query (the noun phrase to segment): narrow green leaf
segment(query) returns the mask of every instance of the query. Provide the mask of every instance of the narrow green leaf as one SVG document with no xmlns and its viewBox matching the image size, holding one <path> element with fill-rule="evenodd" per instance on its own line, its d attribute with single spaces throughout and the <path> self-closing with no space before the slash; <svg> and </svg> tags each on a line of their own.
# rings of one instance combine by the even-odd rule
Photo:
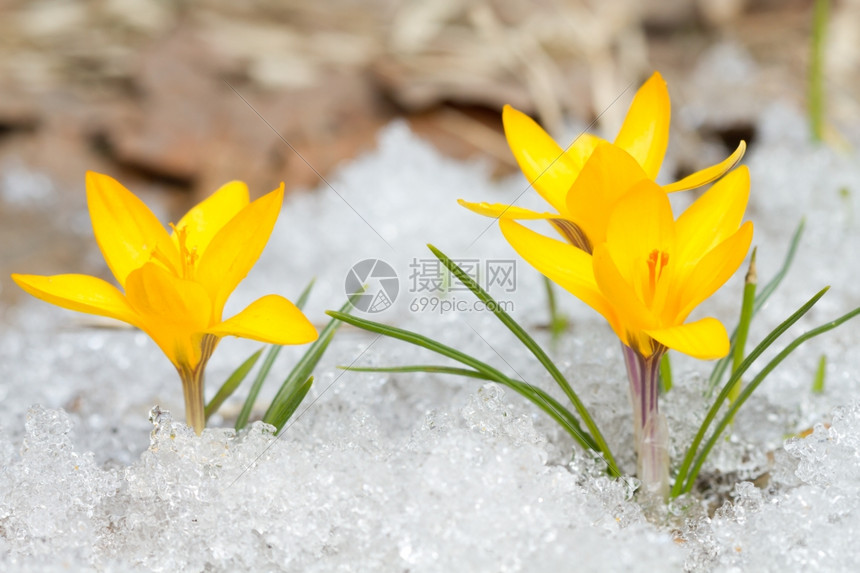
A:
<svg viewBox="0 0 860 573">
<path fill-rule="evenodd" d="M 240 430 L 246 426 L 252 410 L 263 384 L 269 373 L 282 347 L 278 345 L 271 345 L 265 360 L 253 383 L 235 424 L 236 430 Z M 315 278 L 312 278 L 300 294 L 295 303 L 296 307 L 302 310 L 307 302 L 315 282 Z"/>
<path fill-rule="evenodd" d="M 302 310 L 306 304 L 316 280 L 315 278 L 312 278 L 300 294 L 298 298 L 295 302 L 295 306 Z"/>
<path fill-rule="evenodd" d="M 332 311 L 326 311 L 329 315 L 362 329 L 406 342 L 429 350 L 444 357 L 450 358 L 465 365 L 491 379 L 511 388 L 531 401 L 563 427 L 583 448 L 600 451 L 592 437 L 584 431 L 574 416 L 556 400 L 546 392 L 530 384 L 512 379 L 493 367 L 467 354 L 422 335 L 411 331 Z M 617 476 L 621 474 L 616 465 L 608 463 L 611 475 Z"/>
<path fill-rule="evenodd" d="M 410 366 L 380 367 L 375 367 L 339 366 L 338 368 L 348 371 L 357 372 L 399 373 L 413 373 L 417 372 L 447 374 L 486 380 L 494 380 L 494 378 L 482 373 L 471 369 L 433 365 L 412 365 Z"/>
<path fill-rule="evenodd" d="M 712 435 L 699 454 L 695 464 L 690 472 L 685 492 L 691 491 L 695 480 L 705 460 L 721 434 L 739 409 L 771 372 L 786 358 L 803 343 L 817 336 L 833 329 L 854 317 L 860 314 L 860 306 L 837 319 L 813 329 L 798 337 L 794 340 L 763 368 L 759 374 L 746 386 L 737 399 L 730 407 L 715 429 Z"/>
<path fill-rule="evenodd" d="M 289 420 L 298 408 L 308 393 L 313 383 L 314 377 L 310 376 L 304 383 L 296 387 L 282 402 L 279 407 L 276 428 L 276 434 L 279 434 Z"/>
<path fill-rule="evenodd" d="M 292 413 L 290 407 L 295 393 L 300 391 L 301 386 L 323 355 L 334 336 L 334 332 L 322 334 L 310 349 L 306 352 L 284 381 L 262 419 L 265 422 L 274 425 L 278 432 L 283 428 Z"/>
<path fill-rule="evenodd" d="M 337 320 L 332 319 L 321 331 L 317 340 L 310 346 L 302 357 L 295 365 L 280 387 L 263 417 L 264 422 L 274 425 L 279 433 L 296 409 L 290 410 L 295 394 L 301 390 L 304 382 L 308 378 L 324 354 L 340 325 Z M 341 308 L 341 312 L 348 313 L 353 306 L 349 300 Z"/>
<path fill-rule="evenodd" d="M 667 394 L 671 389 L 673 384 L 671 364 L 669 353 L 663 355 L 660 364 L 660 394 Z"/>
<path fill-rule="evenodd" d="M 746 358 L 725 384 L 720 393 L 714 401 L 691 444 L 688 448 L 678 472 L 670 496 L 675 497 L 684 491 L 690 491 L 686 487 L 692 488 L 692 482 L 689 478 L 688 473 L 707 431 L 727 397 L 733 385 L 750 367 L 757 358 L 765 351 L 787 330 L 812 308 L 827 291 L 829 286 L 820 291 L 766 336 Z"/>
<path fill-rule="evenodd" d="M 758 290 L 753 306 L 752 318 L 758 313 L 786 276 L 794 260 L 805 226 L 805 219 L 801 219 L 794 232 L 781 268 L 777 273 L 762 289 Z M 731 336 L 732 348 L 727 356 L 717 361 L 709 379 L 707 396 L 712 396 L 715 389 L 723 378 L 733 356 L 734 347 L 738 332 L 737 326 Z"/>
<path fill-rule="evenodd" d="M 812 393 L 817 394 L 821 394 L 824 392 L 825 384 L 826 372 L 827 358 L 825 354 L 822 354 L 819 361 L 812 387 Z"/>
<path fill-rule="evenodd" d="M 753 312 L 753 307 L 757 285 L 756 266 L 756 255 L 757 249 L 754 248 L 752 254 L 747 274 L 745 280 L 743 296 L 739 321 L 736 332 L 736 338 L 733 350 L 733 373 L 739 367 L 745 355 L 745 348 Z"/>
<path fill-rule="evenodd" d="M 567 431 L 576 438 L 575 433 L 579 427 L 578 422 L 571 412 L 565 408 L 547 393 L 540 389 L 527 383 L 507 377 L 499 378 L 468 368 L 462 368 L 433 365 L 414 365 L 410 366 L 384 367 L 339 367 L 345 370 L 360 372 L 384 372 L 391 373 L 402 372 L 406 373 L 419 372 L 456 375 L 500 383 L 516 391 L 532 402 L 549 415 Z M 596 445 L 591 441 L 587 448 L 598 451 Z"/>
<path fill-rule="evenodd" d="M 571 412 L 545 391 L 524 381 L 505 376 L 494 381 L 512 389 L 530 401 L 554 420 L 578 442 L 585 448 L 600 452 L 599 448 L 590 435 L 583 431 L 577 419 Z M 605 460 L 611 476 L 617 477 L 621 475 L 617 467 Z"/>
<path fill-rule="evenodd" d="M 757 314 L 784 279 L 790 269 L 795 257 L 801 239 L 805 228 L 805 219 L 801 219 L 792 236 L 789 247 L 781 267 L 777 274 L 760 290 L 756 297 L 753 310 L 753 315 Z"/>
<path fill-rule="evenodd" d="M 264 361 L 253 382 L 248 395 L 239 414 L 235 423 L 235 428 L 237 431 L 242 429 L 246 426 L 255 402 L 262 386 L 272 367 L 274 362 L 281 350 L 282 346 L 276 345 L 271 345 Z"/>
<path fill-rule="evenodd" d="M 745 357 L 746 344 L 753 313 L 753 307 L 757 285 L 756 266 L 755 261 L 757 252 L 754 248 L 745 281 L 740 316 L 732 349 L 733 362 L 732 373 L 736 372 Z M 730 390 L 728 400 L 733 402 L 741 390 L 743 381 L 740 377 Z"/>
<path fill-rule="evenodd" d="M 829 0 L 815 0 L 813 14 L 812 32 L 808 80 L 808 108 L 811 134 L 814 142 L 819 142 L 823 140 L 825 99 L 824 90 L 825 52 L 827 26 L 829 14 Z"/>
<path fill-rule="evenodd" d="M 208 420 L 211 415 L 219 409 L 227 398 L 232 395 L 256 363 L 265 348 L 261 348 L 254 353 L 239 366 L 228 378 L 222 385 L 209 403 L 205 407 L 205 419 Z"/>
<path fill-rule="evenodd" d="M 554 344 L 558 341 L 561 335 L 568 326 L 567 318 L 562 314 L 558 310 L 555 296 L 554 285 L 547 277 L 543 277 L 544 279 L 549 317 L 549 328 L 552 340 Z"/>
<path fill-rule="evenodd" d="M 608 445 L 599 429 L 584 404 L 557 367 L 543 350 L 521 326 L 482 288 L 465 272 L 443 253 L 432 245 L 427 246 L 441 262 L 477 297 L 485 304 L 486 308 L 491 310 L 496 316 L 532 353 L 550 374 L 571 402 L 609 465 L 617 472 L 617 465 Z"/>
</svg>

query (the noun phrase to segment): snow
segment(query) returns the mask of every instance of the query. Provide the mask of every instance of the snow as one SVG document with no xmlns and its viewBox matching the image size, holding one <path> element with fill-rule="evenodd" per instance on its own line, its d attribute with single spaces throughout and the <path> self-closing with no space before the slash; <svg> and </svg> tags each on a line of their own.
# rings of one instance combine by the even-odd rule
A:
<svg viewBox="0 0 860 573">
<path fill-rule="evenodd" d="M 731 438 L 720 442 L 701 475 L 711 490 L 678 500 L 660 515 L 637 505 L 634 478 L 612 480 L 541 413 L 516 394 L 479 381 L 431 375 L 343 373 L 336 365 L 390 365 L 444 361 L 404 344 L 344 327 L 317 369 L 315 386 L 281 437 L 259 422 L 237 435 L 219 415 L 200 438 L 170 415 L 183 413 L 181 386 L 170 364 L 145 335 L 127 329 L 87 328 L 78 316 L 34 300 L 6 313 L 9 323 L 0 335 L 0 568 L 7 571 L 373 571 L 605 571 L 851 570 L 860 557 L 855 540 L 860 532 L 860 403 L 857 399 L 860 329 L 852 322 L 806 345 L 774 372 L 736 418 Z M 491 221 L 457 206 L 456 199 L 511 202 L 527 188 L 521 176 L 494 182 L 485 165 L 448 160 L 397 122 L 381 132 L 378 149 L 345 165 L 328 186 L 290 197 L 261 262 L 230 300 L 228 315 L 268 291 L 295 297 L 312 277 L 318 277 L 306 314 L 320 327 L 325 322 L 324 310 L 341 306 L 348 269 L 363 258 L 381 258 L 397 269 L 401 287 L 393 307 L 368 317 L 417 330 L 537 384 L 563 399 L 546 373 L 490 313 L 469 308 L 464 312 L 414 311 L 409 305 L 433 293 L 411 292 L 414 266 L 433 257 L 424 245 L 430 241 L 455 259 L 509 261 L 517 258 Z M 860 185 L 860 156 L 808 145 L 802 119 L 792 110 L 775 104 L 760 117 L 757 141 L 746 158 L 754 181 L 748 217 L 755 222 L 760 277 L 767 280 L 778 268 L 797 221 L 806 216 L 807 231 L 792 272 L 755 323 L 750 338 L 755 342 L 824 285 L 834 286 L 817 307 L 777 345 L 860 304 L 860 272 L 852 256 L 860 231 L 855 213 Z M 621 353 L 608 327 L 587 307 L 558 290 L 558 298 L 573 326 L 551 352 L 588 406 L 625 471 L 633 471 L 632 432 Z M 672 434 L 672 458 L 677 462 L 708 405 L 702 397 L 710 365 L 677 358 L 675 387 L 662 401 Z M 497 285 L 492 294 L 515 305 L 511 313 L 549 349 L 542 279 L 520 259 L 513 293 Z M 246 341 L 225 340 L 209 365 L 207 395 L 257 346 Z M 740 280 L 737 276 L 703 309 L 733 325 L 739 304 Z M 809 392 L 820 354 L 828 356 L 826 392 L 820 396 Z M 287 348 L 277 360 L 274 379 L 283 378 L 303 349 Z M 224 406 L 225 416 L 237 414 L 243 396 L 241 391 Z M 525 191 L 518 205 L 538 205 L 534 192 Z M 470 293 L 457 290 L 447 300 L 472 301 Z M 277 390 L 272 380 L 261 394 L 261 405 Z M 805 438 L 789 437 L 814 426 Z"/>
</svg>

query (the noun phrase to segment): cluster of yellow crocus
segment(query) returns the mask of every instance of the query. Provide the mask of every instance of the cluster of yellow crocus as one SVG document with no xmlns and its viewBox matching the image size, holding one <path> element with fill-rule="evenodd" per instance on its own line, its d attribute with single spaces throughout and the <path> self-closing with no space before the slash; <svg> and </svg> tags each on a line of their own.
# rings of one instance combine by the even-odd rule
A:
<svg viewBox="0 0 860 573">
<path fill-rule="evenodd" d="M 203 380 L 205 366 L 220 339 L 229 335 L 278 344 L 305 344 L 318 338 L 316 329 L 293 303 L 278 295 L 267 295 L 255 301 L 233 317 L 223 320 L 222 315 L 226 301 L 258 259 L 272 232 L 283 201 L 283 186 L 250 203 L 247 185 L 237 181 L 228 183 L 188 212 L 169 232 L 142 201 L 111 177 L 89 171 L 86 178 L 87 200 L 96 240 L 107 263 L 122 291 L 106 281 L 92 276 L 73 274 L 51 276 L 11 275 L 18 285 L 33 296 L 68 309 L 117 319 L 139 328 L 153 339 L 175 366 L 183 383 L 187 421 L 199 435 L 205 426 Z"/>
<path fill-rule="evenodd" d="M 502 115 L 509 146 L 530 183 L 556 212 L 539 213 L 511 205 L 460 202 L 475 212 L 499 219 L 504 236 L 526 261 L 604 316 L 623 344 L 633 402 L 636 445 L 639 456 L 639 476 L 650 490 L 665 492 L 668 481 L 667 430 L 657 407 L 658 363 L 668 348 L 705 360 L 726 355 L 730 344 L 723 325 L 713 317 L 687 322 L 690 313 L 729 279 L 745 258 L 752 238 L 752 223 L 742 223 L 749 194 L 749 174 L 744 166 L 730 172 L 746 151 L 743 143 L 724 161 L 663 187 L 655 182 L 667 148 L 671 105 L 665 83 L 657 72 L 637 91 L 619 134 L 613 143 L 585 133 L 564 150 L 530 118 L 508 106 Z M 140 200 L 111 177 L 90 172 L 87 176 L 87 198 L 96 240 L 120 288 L 98 278 L 82 275 L 13 275 L 14 280 L 31 295 L 69 309 L 118 319 L 142 329 L 157 343 L 178 370 L 185 390 L 187 420 L 199 434 L 205 425 L 202 371 L 221 337 L 231 335 L 278 344 L 300 344 L 316 340 L 317 330 L 291 302 L 277 295 L 264 296 L 230 319 L 221 319 L 226 300 L 259 257 L 274 227 L 283 199 L 283 186 L 251 203 L 245 184 L 231 181 L 186 214 L 169 232 Z M 717 182 L 676 219 L 667 194 Z M 546 220 L 557 230 L 562 240 L 536 233 L 515 220 Z"/>
<path fill-rule="evenodd" d="M 526 261 L 602 315 L 624 345 L 633 404 L 636 445 L 639 456 L 639 476 L 648 488 L 665 493 L 668 481 L 667 430 L 657 407 L 658 362 L 668 348 L 699 358 L 714 359 L 728 354 L 730 343 L 724 326 L 712 317 L 686 323 L 691 312 L 730 278 L 745 258 L 752 239 L 752 222 L 741 223 L 749 196 L 749 172 L 744 166 L 730 172 L 744 154 L 744 143 L 724 161 L 663 187 L 655 182 L 666 151 L 670 119 L 670 102 L 665 83 L 657 72 L 638 90 L 614 144 L 585 133 L 564 150 L 530 118 L 508 106 L 502 115 L 508 143 L 528 181 L 557 212 L 539 213 L 510 205 L 460 202 L 475 212 L 497 218 L 506 239 Z M 668 193 L 702 186 L 717 181 L 676 219 L 672 214 Z M 519 224 L 516 220 L 545 219 L 557 230 L 563 240 L 542 235 Z"/>
</svg>

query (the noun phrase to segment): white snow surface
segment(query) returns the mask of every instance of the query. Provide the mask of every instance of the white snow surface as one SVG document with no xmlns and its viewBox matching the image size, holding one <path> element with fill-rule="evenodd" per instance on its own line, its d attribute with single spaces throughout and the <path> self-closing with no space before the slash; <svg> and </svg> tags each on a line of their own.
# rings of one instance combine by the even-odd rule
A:
<svg viewBox="0 0 860 573">
<path fill-rule="evenodd" d="M 183 425 L 182 393 L 175 371 L 153 343 L 137 331 L 86 326 L 79 316 L 34 300 L 6 313 L 10 322 L 0 336 L 0 569 L 7 571 L 682 571 L 850 571 L 860 560 L 860 404 L 858 397 L 860 327 L 852 322 L 807 344 L 775 371 L 737 416 L 731 438 L 720 442 L 701 475 L 711 490 L 673 503 L 667 515 L 645 511 L 637 502 L 634 479 L 613 480 L 536 408 L 516 394 L 495 385 L 441 375 L 344 373 L 337 365 L 393 365 L 447 362 L 406 344 L 343 327 L 316 371 L 315 386 L 287 429 L 277 439 L 261 421 L 238 433 L 226 428 L 242 404 L 249 379 L 199 438 Z M 472 354 L 563 397 L 537 362 L 489 312 L 412 311 L 409 304 L 433 293 L 411 292 L 410 263 L 433 260 L 424 243 L 433 243 L 455 259 L 517 260 L 494 223 L 457 206 L 457 199 L 541 204 L 520 176 L 493 182 L 485 165 L 448 160 L 397 122 L 381 132 L 378 149 L 347 164 L 327 185 L 289 198 L 262 259 L 228 304 L 228 315 L 269 291 L 294 297 L 312 277 L 318 278 L 306 312 L 321 328 L 325 311 L 342 305 L 347 270 L 360 259 L 382 258 L 397 268 L 401 288 L 392 308 L 368 317 L 414 329 Z M 798 334 L 860 305 L 860 275 L 854 249 L 859 237 L 860 156 L 808 145 L 802 118 L 787 108 L 773 106 L 761 119 L 747 162 L 753 177 L 748 218 L 755 222 L 759 277 L 765 282 L 777 271 L 797 221 L 805 216 L 807 231 L 790 275 L 754 324 L 750 339 L 754 343 L 825 284 L 832 291 L 766 355 L 771 356 Z M 618 342 L 596 313 L 559 289 L 559 302 L 573 325 L 551 352 L 600 425 L 624 470 L 634 472 L 627 384 Z M 675 387 L 661 400 L 672 434 L 673 459 L 677 463 L 709 404 L 702 395 L 711 365 L 675 357 Z M 490 291 L 515 305 L 512 314 L 549 349 L 543 279 L 519 259 L 515 292 Z M 223 340 L 209 366 L 207 397 L 258 344 Z M 701 309 L 733 326 L 738 312 L 742 272 Z M 258 402 L 262 409 L 303 349 L 286 348 Z M 828 357 L 826 392 L 814 396 L 809 389 L 821 353 Z M 469 292 L 453 291 L 446 300 L 473 301 Z M 805 439 L 785 437 L 815 427 Z M 709 518 L 708 503 L 722 504 Z"/>
</svg>

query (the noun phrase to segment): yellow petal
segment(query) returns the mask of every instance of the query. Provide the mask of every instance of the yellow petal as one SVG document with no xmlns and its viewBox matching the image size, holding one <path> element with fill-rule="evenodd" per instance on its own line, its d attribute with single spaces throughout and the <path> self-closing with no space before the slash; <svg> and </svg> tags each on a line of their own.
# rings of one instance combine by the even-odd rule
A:
<svg viewBox="0 0 860 573">
<path fill-rule="evenodd" d="M 591 253 L 591 244 L 579 226 L 572 221 L 560 217 L 556 214 L 546 212 L 540 213 L 523 208 L 501 203 L 490 204 L 485 202 L 479 203 L 472 203 L 459 199 L 458 203 L 476 213 L 497 219 L 526 220 L 548 220 L 565 240 L 587 252 Z"/>
<path fill-rule="evenodd" d="M 638 182 L 648 178 L 636 160 L 619 147 L 606 143 L 598 146 L 585 164 L 579 176 L 573 184 L 566 199 L 568 217 L 577 223 L 584 232 L 593 246 L 605 240 L 609 214 L 619 198 Z"/>
<path fill-rule="evenodd" d="M 88 205 L 96 240 L 109 267 L 120 284 L 125 286 L 127 275 L 150 260 L 153 251 L 160 245 L 166 246 L 171 242 L 168 233 L 155 216 L 142 201 L 111 177 L 93 172 L 87 172 L 86 181 Z M 175 249 L 167 248 L 162 251 L 169 265 L 176 265 L 179 256 Z"/>
<path fill-rule="evenodd" d="M 511 220 L 500 220 L 500 227 L 505 237 L 515 250 L 534 268 L 584 302 L 604 317 L 618 333 L 619 322 L 615 312 L 600 292 L 595 281 L 591 256 L 580 249 L 566 243 L 539 234 Z"/>
<path fill-rule="evenodd" d="M 208 333 L 221 337 L 230 335 L 280 345 L 309 343 L 317 339 L 318 334 L 315 328 L 302 312 L 292 302 L 278 295 L 267 295 L 255 301 L 238 314 L 208 329 Z"/>
<path fill-rule="evenodd" d="M 243 280 L 260 256 L 271 234 L 280 211 L 284 193 L 283 182 L 280 188 L 261 197 L 250 204 L 234 217 L 214 236 L 199 262 L 196 272 L 196 280 L 206 287 L 213 304 L 212 313 L 215 320 L 220 320 L 222 310 L 227 299 L 239 283 Z"/>
<path fill-rule="evenodd" d="M 694 263 L 715 246 L 737 231 L 742 221 L 749 197 L 750 185 L 749 172 L 745 165 L 728 174 L 714 185 L 681 214 L 677 221 L 678 257 L 685 263 Z"/>
<path fill-rule="evenodd" d="M 727 281 L 737 270 L 745 258 L 751 243 L 753 232 L 753 223 L 748 221 L 742 225 L 737 232 L 709 252 L 697 263 L 695 267 L 681 283 L 681 290 L 675 297 L 677 312 L 667 308 L 667 312 L 675 315 L 673 321 L 684 321 L 691 311 L 709 297 Z"/>
<path fill-rule="evenodd" d="M 666 192 L 673 192 L 697 188 L 703 186 L 716 180 L 736 166 L 740 161 L 745 153 L 746 145 L 744 141 L 741 141 L 738 147 L 730 156 L 720 163 L 706 168 L 696 172 L 676 182 L 666 185 L 663 187 Z"/>
<path fill-rule="evenodd" d="M 566 194 L 593 150 L 603 140 L 587 133 L 582 134 L 564 150 L 531 118 L 510 106 L 505 106 L 503 113 L 503 123 L 508 144 L 522 171 L 528 181 L 542 197 L 560 213 L 564 213 Z"/>
<path fill-rule="evenodd" d="M 230 220 L 249 204 L 249 193 L 246 183 L 239 181 L 233 181 L 224 185 L 213 194 L 187 212 L 185 216 L 175 225 L 175 229 L 185 229 L 185 245 L 190 250 L 195 250 L 198 257 L 202 255 L 209 243 L 218 231 Z M 179 243 L 176 231 L 171 234 L 175 246 L 179 249 Z"/>
<path fill-rule="evenodd" d="M 656 179 L 660 169 L 667 148 L 671 113 L 669 96 L 665 81 L 659 73 L 655 72 L 637 92 L 629 109 L 627 115 L 614 143 L 624 149 L 634 157 L 651 179 Z"/>
<path fill-rule="evenodd" d="M 593 257 L 593 271 L 596 283 L 604 297 L 614 309 L 622 325 L 622 340 L 626 342 L 628 332 L 635 335 L 638 331 L 653 327 L 658 321 L 637 292 L 633 284 L 620 273 L 606 245 L 604 244 L 596 247 Z"/>
<path fill-rule="evenodd" d="M 117 288 L 103 280 L 91 276 L 76 274 L 69 274 L 50 276 L 44 276 L 13 274 L 12 279 L 25 291 L 35 297 L 61 307 L 80 312 L 113 318 L 137 326 L 140 321 L 122 294 Z"/>
<path fill-rule="evenodd" d="M 657 184 L 648 179 L 637 184 L 621 199 L 617 203 L 609 218 L 606 234 L 606 245 L 615 264 L 623 277 L 638 288 L 643 281 L 647 280 L 648 267 L 647 262 L 653 251 L 673 253 L 675 242 L 675 224 L 668 197 Z"/>
<path fill-rule="evenodd" d="M 540 213 L 512 205 L 500 203 L 495 203 L 479 202 L 481 203 L 468 202 L 462 199 L 458 199 L 458 203 L 462 206 L 478 214 L 493 218 L 522 219 L 547 219 L 557 217 L 559 215 L 546 212 Z"/>
<path fill-rule="evenodd" d="M 148 319 L 155 318 L 161 321 L 181 326 L 182 328 L 203 331 L 211 325 L 210 303 L 205 289 L 195 282 L 175 276 L 154 263 L 147 263 L 130 275 L 127 284 L 126 299 L 138 314 Z"/>
<path fill-rule="evenodd" d="M 202 335 L 212 323 L 211 304 L 206 290 L 195 282 L 177 277 L 154 263 L 148 263 L 129 274 L 126 287 L 126 298 L 141 320 L 140 327 L 156 342 L 175 365 L 184 365 L 194 370 L 200 360 Z"/>
<path fill-rule="evenodd" d="M 694 322 L 661 329 L 650 330 L 645 333 L 665 346 L 698 359 L 707 360 L 721 358 L 728 354 L 730 346 L 729 338 L 723 325 L 714 318 L 708 317 Z"/>
</svg>

